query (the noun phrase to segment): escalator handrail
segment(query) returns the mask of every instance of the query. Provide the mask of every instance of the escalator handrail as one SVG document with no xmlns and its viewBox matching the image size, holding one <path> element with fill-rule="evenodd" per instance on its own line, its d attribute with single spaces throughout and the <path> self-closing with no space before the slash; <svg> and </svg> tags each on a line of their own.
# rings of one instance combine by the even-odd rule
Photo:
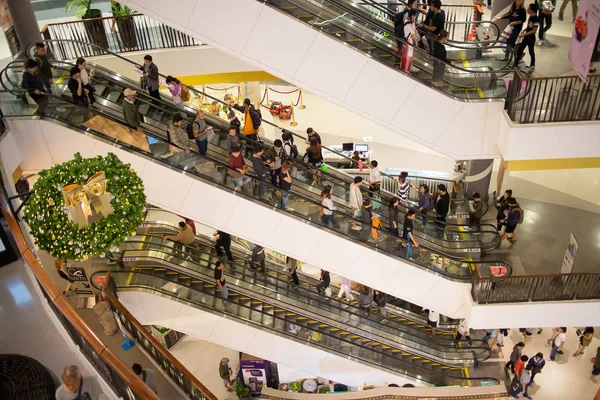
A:
<svg viewBox="0 0 600 400">
<path fill-rule="evenodd" d="M 330 233 L 351 241 L 360 245 L 365 245 L 375 251 L 382 252 L 388 256 L 400 261 L 408 262 L 412 265 L 432 273 L 441 275 L 447 279 L 462 282 L 469 281 L 471 273 L 467 276 L 459 276 L 453 275 L 439 269 L 434 269 L 403 258 L 387 250 L 379 248 L 374 244 L 356 239 L 344 233 L 325 227 L 318 222 L 314 221 L 303 215 L 301 216 L 282 210 L 277 207 L 278 212 L 283 212 L 290 217 L 304 221 L 312 222 L 321 229 L 326 229 Z M 182 167 L 178 165 L 174 165 L 165 160 L 155 157 L 150 153 L 127 143 L 121 142 L 109 136 L 90 128 L 82 129 L 79 125 L 75 125 L 58 117 L 45 115 L 46 116 L 35 116 L 35 118 L 59 121 L 77 131 L 82 131 L 90 133 L 98 138 L 123 147 L 161 164 L 166 164 L 171 169 L 183 171 Z M 51 94 L 46 95 L 50 97 L 86 112 L 90 112 L 87 108 L 73 104 L 74 103 L 63 98 L 59 98 Z M 301 195 L 294 193 L 294 197 L 301 198 L 307 203 L 320 206 L 320 204 Z M 450 259 L 457 260 L 454 256 L 447 254 L 442 251 L 436 250 L 432 252 Z M 257 199 L 242 192 L 236 192 L 236 195 L 242 196 L 256 203 Z M 391 235 L 385 230 L 369 226 L 368 229 L 374 229 L 385 237 Z M 163 138 L 158 136 L 151 132 L 144 132 L 144 134 L 164 142 L 168 142 Z M 187 171 L 187 175 L 193 175 L 195 179 L 206 181 L 204 176 Z M 226 170 L 230 170 L 229 166 L 216 160 L 209 160 L 218 165 Z M 116 119 L 106 114 L 102 114 L 103 117 L 122 125 L 122 121 Z M 25 89 L 0 91 L 13 94 L 17 92 L 24 93 L 28 93 Z M 210 185 L 215 185 L 225 190 L 232 190 L 223 185 L 210 181 Z M 347 219 L 362 225 L 362 222 L 352 217 L 344 217 Z M 265 186 L 278 190 L 278 188 L 274 186 L 269 182 L 264 182 Z M 205 158 L 195 151 L 190 150 L 196 157 Z M 15 116 L 18 117 L 33 117 L 29 114 Z M 0 78 L 6 72 L 6 68 L 0 74 Z M 248 176 L 249 179 L 255 180 L 253 176 Z M 259 204 L 264 205 L 261 201 Z M 337 211 L 333 212 L 341 214 Z M 427 248 L 427 246 L 421 246 Z"/>
<path fill-rule="evenodd" d="M 487 377 L 478 377 L 460 378 L 449 376 L 442 372 L 430 370 L 427 372 L 431 372 L 443 376 L 447 376 L 453 379 L 462 379 L 472 381 L 476 381 L 489 380 L 499 384 L 499 380 L 497 378 Z M 197 290 L 186 285 L 180 281 L 174 281 L 165 276 L 160 278 L 162 279 L 177 284 L 183 287 L 187 287 L 192 290 Z M 195 303 L 191 300 L 185 299 L 178 297 L 179 301 L 188 303 L 193 304 L 197 307 L 200 307 L 210 309 L 204 305 Z M 353 355 L 353 358 L 362 360 L 367 363 L 372 364 L 372 362 L 357 355 Z M 150 277 L 155 276 L 144 271 L 135 271 L 136 274 L 145 275 Z M 253 296 L 253 294 L 248 293 L 244 290 L 238 290 L 238 294 L 243 294 L 247 296 Z M 415 377 L 407 371 L 401 372 L 416 379 L 419 379 L 419 377 Z M 149 289 L 162 293 L 164 293 L 157 288 L 153 286 Z M 315 342 L 310 342 L 314 345 L 327 348 L 319 343 Z M 256 325 L 256 322 L 249 319 L 246 322 Z M 380 353 L 378 350 L 370 349 L 369 348 L 370 352 Z M 121 274 L 126 272 L 123 271 L 115 271 L 112 273 L 116 273 Z M 100 271 L 93 273 L 96 274 L 103 273 L 105 272 Z M 276 315 L 273 315 L 272 318 L 280 318 Z M 212 277 L 209 277 L 209 282 L 212 282 Z M 260 325 L 260 326 L 270 330 L 272 329 Z M 238 304 L 240 308 L 245 306 Z M 337 339 L 341 341 L 345 341 L 347 340 L 341 339 Z M 132 284 L 137 286 L 137 282 Z M 170 293 L 170 296 L 173 296 L 173 293 Z M 355 342 L 351 344 L 356 345 Z M 327 335 L 325 332 L 323 335 Z M 329 351 L 333 351 L 330 348 Z M 129 285 L 132 285 L 130 282 Z"/>
<path fill-rule="evenodd" d="M 126 243 L 140 243 L 147 244 L 148 248 L 132 249 L 127 249 L 122 252 L 123 256 L 128 252 L 157 250 L 166 254 L 175 253 L 174 249 L 166 244 L 163 236 L 149 234 L 144 236 L 147 238 L 138 238 L 128 239 Z M 177 249 L 177 251 L 186 254 L 193 254 L 208 255 L 212 259 L 216 259 L 225 263 L 233 265 L 241 269 L 245 269 L 244 265 L 238 262 L 228 260 L 224 257 L 217 256 L 199 249 L 178 243 L 178 247 L 182 248 L 181 250 Z M 469 346 L 469 348 L 451 346 L 455 342 L 452 340 L 437 341 L 435 344 L 441 347 L 445 346 L 452 349 L 440 349 L 441 352 L 447 351 L 450 352 L 462 353 L 461 349 L 470 352 L 474 349 L 490 350 L 488 346 Z M 346 310 L 345 311 L 358 317 L 363 318 L 358 312 L 358 308 L 350 304 L 343 304 L 347 307 L 351 307 L 355 309 L 353 312 Z M 322 298 L 318 296 L 319 308 L 324 303 Z M 314 293 L 308 289 L 299 288 L 311 293 Z M 239 278 L 232 276 L 231 279 L 238 280 Z M 403 331 L 407 334 L 413 336 L 410 332 Z M 333 297 L 328 299 L 332 301 L 336 301 Z M 277 276 L 271 278 L 278 280 Z M 159 242 L 152 239 L 159 239 Z M 182 258 L 174 254 L 175 257 Z M 481 358 L 479 361 L 483 361 Z"/>
<path fill-rule="evenodd" d="M 332 176 L 328 172 L 324 172 L 318 168 L 312 166 L 296 159 L 293 163 L 301 163 L 304 167 L 315 171 L 319 171 L 323 175 Z M 145 103 L 149 105 L 153 102 L 154 98 L 153 97 L 151 101 L 149 94 L 139 90 L 138 95 L 141 93 L 144 97 L 148 98 L 148 100 L 139 99 L 139 101 Z M 417 209 L 413 209 L 417 215 L 422 217 L 427 218 L 427 213 L 422 213 Z M 172 103 L 161 99 L 161 103 L 168 107 L 174 107 Z M 73 66 L 75 65 L 65 61 L 54 61 L 53 63 L 59 64 L 63 64 Z M 460 224 L 454 224 L 447 222 L 440 222 L 440 225 L 447 226 L 455 226 Z M 21 62 L 17 60 L 9 63 L 5 70 L 8 70 L 13 64 L 17 64 Z M 250 142 L 256 145 L 262 145 L 262 144 L 251 139 L 245 138 L 245 140 Z M 368 194 L 375 194 L 367 188 L 361 186 L 361 189 Z M 122 76 L 118 77 L 124 81 L 130 81 L 133 86 L 134 82 L 127 78 Z M 400 207 L 404 209 L 404 213 L 408 212 L 409 207 L 406 207 L 400 203 Z M 97 66 L 105 70 L 107 75 L 113 72 L 101 66 Z M 388 202 L 381 201 L 380 203 L 383 207 L 388 206 Z M 387 176 L 392 179 L 396 179 L 395 178 L 382 172 L 382 176 L 383 175 Z M 211 118 L 220 119 L 211 114 L 208 115 Z M 185 105 L 193 110 L 197 110 L 195 108 L 188 105 Z M 133 61 L 120 57 L 124 60 L 134 63 Z M 343 172 L 335 170 L 337 171 L 335 172 L 345 175 Z M 374 201 L 378 202 L 373 196 L 372 202 Z M 347 185 L 351 184 L 351 182 L 345 182 Z M 10 78 L 6 73 L 8 81 Z M 332 179 L 338 179 L 340 178 L 332 177 Z M 393 193 L 390 197 L 393 198 L 394 197 Z M 2 86 L 6 88 L 6 84 Z M 479 227 L 477 231 L 480 231 Z M 483 252 L 483 247 L 481 249 Z M 325 146 L 322 147 L 326 148 Z"/>
</svg>

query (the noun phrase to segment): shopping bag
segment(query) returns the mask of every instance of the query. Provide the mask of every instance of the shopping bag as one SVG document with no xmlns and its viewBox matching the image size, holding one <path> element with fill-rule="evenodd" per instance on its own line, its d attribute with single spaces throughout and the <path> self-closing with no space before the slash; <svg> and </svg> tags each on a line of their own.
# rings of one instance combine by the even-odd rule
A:
<svg viewBox="0 0 600 400">
<path fill-rule="evenodd" d="M 509 39 L 511 35 L 513 30 L 513 26 L 508 24 L 501 34 L 501 36 L 505 38 L 505 39 Z"/>
</svg>

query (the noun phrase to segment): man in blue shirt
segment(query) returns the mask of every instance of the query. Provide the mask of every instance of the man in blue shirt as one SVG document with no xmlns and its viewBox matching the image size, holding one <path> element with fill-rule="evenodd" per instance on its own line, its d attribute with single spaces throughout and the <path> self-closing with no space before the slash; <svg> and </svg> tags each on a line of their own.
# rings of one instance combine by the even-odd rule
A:
<svg viewBox="0 0 600 400">
<path fill-rule="evenodd" d="M 508 207 L 505 218 L 499 222 L 506 225 L 506 229 L 501 239 L 503 240 L 508 238 L 511 243 L 516 243 L 516 228 L 518 224 L 522 219 L 522 210 L 519 206 L 517 202 L 514 198 L 509 198 L 507 201 Z M 512 236 L 509 238 L 509 234 Z"/>
</svg>

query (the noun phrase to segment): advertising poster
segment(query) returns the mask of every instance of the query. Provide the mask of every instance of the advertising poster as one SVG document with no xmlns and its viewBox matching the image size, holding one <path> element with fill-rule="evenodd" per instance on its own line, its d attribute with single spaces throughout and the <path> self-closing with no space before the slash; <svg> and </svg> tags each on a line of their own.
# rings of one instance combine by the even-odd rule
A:
<svg viewBox="0 0 600 400">
<path fill-rule="evenodd" d="M 240 360 L 240 369 L 239 373 L 241 376 L 243 383 L 249 387 L 252 396 L 260 396 L 263 386 L 267 387 L 267 369 L 265 361 L 255 360 Z"/>
<path fill-rule="evenodd" d="M 83 267 L 67 267 L 67 271 L 70 278 L 73 282 L 80 281 L 88 281 L 87 276 Z"/>
<path fill-rule="evenodd" d="M 0 22 L 1 22 L 3 31 L 7 39 L 8 45 L 13 56 L 17 54 L 21 50 L 21 46 L 17 37 L 13 23 L 12 17 L 7 4 L 7 0 L 0 0 Z"/>
<path fill-rule="evenodd" d="M 578 11 L 575 21 L 569 52 L 569 59 L 575 71 L 579 77 L 585 81 L 588 74 L 590 61 L 594 52 L 596 40 L 600 26 L 600 0 L 580 0 Z"/>
<path fill-rule="evenodd" d="M 578 242 L 573 233 L 571 231 L 569 241 L 567 249 L 562 264 L 560 274 L 568 274 L 572 272 L 573 266 L 575 261 L 575 257 L 578 250 L 579 246 Z"/>
</svg>

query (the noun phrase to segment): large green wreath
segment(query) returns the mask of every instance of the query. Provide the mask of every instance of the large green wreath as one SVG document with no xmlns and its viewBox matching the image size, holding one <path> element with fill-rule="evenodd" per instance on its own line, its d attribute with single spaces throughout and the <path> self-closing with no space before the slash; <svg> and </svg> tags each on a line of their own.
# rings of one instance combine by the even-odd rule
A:
<svg viewBox="0 0 600 400">
<path fill-rule="evenodd" d="M 115 154 L 110 153 L 105 157 L 99 156 L 87 159 L 82 158 L 80 154 L 76 153 L 73 160 L 40 172 L 39 178 L 33 187 L 34 192 L 26 204 L 24 216 L 31 229 L 31 234 L 40 248 L 50 253 L 53 257 L 74 260 L 85 260 L 90 256 L 104 256 L 106 251 L 111 250 L 123 243 L 126 237 L 135 235 L 135 231 L 143 221 L 146 199 L 142 180 L 133 170 L 129 164 L 125 164 Z M 63 187 L 72 184 L 84 185 L 89 178 L 100 171 L 104 171 L 107 181 L 106 189 L 110 194 L 110 201 L 114 213 L 82 228 L 69 219 L 62 191 Z"/>
</svg>

